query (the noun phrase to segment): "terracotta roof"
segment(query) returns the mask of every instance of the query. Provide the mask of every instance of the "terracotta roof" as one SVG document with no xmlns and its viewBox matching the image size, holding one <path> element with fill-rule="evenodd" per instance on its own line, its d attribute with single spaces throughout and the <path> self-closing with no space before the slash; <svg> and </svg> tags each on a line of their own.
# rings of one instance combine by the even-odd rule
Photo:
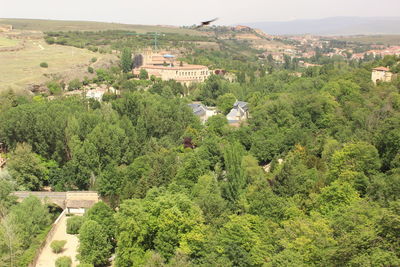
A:
<svg viewBox="0 0 400 267">
<path fill-rule="evenodd" d="M 376 67 L 378 68 L 374 68 L 373 70 L 382 71 L 390 71 L 390 69 L 385 67 Z"/>
</svg>

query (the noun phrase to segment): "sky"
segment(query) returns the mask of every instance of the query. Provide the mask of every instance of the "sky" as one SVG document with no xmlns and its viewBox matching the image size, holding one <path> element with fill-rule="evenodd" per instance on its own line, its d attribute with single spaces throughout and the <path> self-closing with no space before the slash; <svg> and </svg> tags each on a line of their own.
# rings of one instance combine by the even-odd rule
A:
<svg viewBox="0 0 400 267">
<path fill-rule="evenodd" d="M 200 21 L 211 19 L 218 17 L 218 25 L 231 25 L 249 22 L 272 21 L 281 21 L 299 19 L 311 19 L 342 16 L 379 17 L 392 17 L 399 16 L 400 0 L 276 0 L 157 0 L 28 0 L 0 0 L 0 18 L 25 18 L 96 21 L 113 22 L 132 24 L 139 24 L 190 25 L 196 24 Z"/>
</svg>

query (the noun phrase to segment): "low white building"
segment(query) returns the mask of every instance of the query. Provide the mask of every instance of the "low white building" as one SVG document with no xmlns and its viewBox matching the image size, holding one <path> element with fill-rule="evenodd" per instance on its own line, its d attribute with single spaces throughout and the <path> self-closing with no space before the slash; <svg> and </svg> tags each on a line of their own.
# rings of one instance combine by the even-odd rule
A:
<svg viewBox="0 0 400 267">
<path fill-rule="evenodd" d="M 88 90 L 86 93 L 86 98 L 92 98 L 96 100 L 101 102 L 104 94 L 105 94 L 106 90 L 107 89 L 91 89 L 93 90 Z"/>
</svg>

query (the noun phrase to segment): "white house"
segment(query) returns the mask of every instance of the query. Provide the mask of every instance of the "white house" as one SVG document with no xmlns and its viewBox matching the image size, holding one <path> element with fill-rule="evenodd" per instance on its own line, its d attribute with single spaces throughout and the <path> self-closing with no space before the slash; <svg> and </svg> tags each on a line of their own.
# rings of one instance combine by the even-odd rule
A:
<svg viewBox="0 0 400 267">
<path fill-rule="evenodd" d="M 233 107 L 227 116 L 226 116 L 228 121 L 230 125 L 235 126 L 239 126 L 241 122 L 245 121 L 247 120 L 249 116 L 248 109 L 248 103 L 246 102 L 240 101 L 236 101 Z"/>
</svg>

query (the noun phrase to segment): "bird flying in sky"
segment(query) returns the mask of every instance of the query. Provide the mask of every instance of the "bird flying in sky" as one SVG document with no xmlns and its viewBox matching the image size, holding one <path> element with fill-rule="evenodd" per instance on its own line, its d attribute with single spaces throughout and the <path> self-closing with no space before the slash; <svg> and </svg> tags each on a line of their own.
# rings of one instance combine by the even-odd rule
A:
<svg viewBox="0 0 400 267">
<path fill-rule="evenodd" d="M 210 25 L 210 24 L 218 19 L 219 18 L 217 18 L 207 21 L 201 22 L 201 25 L 199 25 L 195 28 L 201 28 L 201 27 Z"/>
</svg>

